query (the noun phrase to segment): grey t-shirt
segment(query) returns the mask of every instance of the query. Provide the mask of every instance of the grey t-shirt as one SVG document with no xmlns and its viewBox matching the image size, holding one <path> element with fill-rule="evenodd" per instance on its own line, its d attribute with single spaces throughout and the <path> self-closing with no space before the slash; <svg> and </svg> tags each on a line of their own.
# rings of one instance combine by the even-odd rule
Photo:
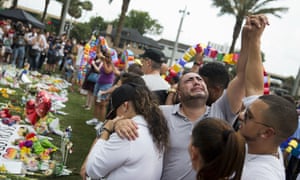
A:
<svg viewBox="0 0 300 180">
<path fill-rule="evenodd" d="M 170 144 L 169 149 L 165 152 L 164 157 L 163 171 L 161 180 L 192 180 L 196 178 L 196 171 L 193 170 L 188 150 L 188 147 L 193 127 L 196 123 L 205 118 L 210 117 L 224 119 L 231 124 L 232 124 L 236 116 L 236 115 L 231 112 L 228 99 L 225 90 L 223 94 L 215 103 L 213 103 L 211 107 L 207 106 L 206 113 L 199 117 L 196 121 L 192 122 L 181 113 L 179 112 L 180 104 L 172 105 L 168 105 L 160 106 L 168 123 L 170 134 Z"/>
</svg>

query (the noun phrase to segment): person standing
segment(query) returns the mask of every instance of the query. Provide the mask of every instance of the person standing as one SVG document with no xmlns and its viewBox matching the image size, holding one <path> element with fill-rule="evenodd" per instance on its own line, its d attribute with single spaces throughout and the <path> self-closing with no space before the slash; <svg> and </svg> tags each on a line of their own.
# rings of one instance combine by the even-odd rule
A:
<svg viewBox="0 0 300 180">
<path fill-rule="evenodd" d="M 107 95 L 103 95 L 102 96 L 101 91 L 105 91 L 111 88 L 113 84 L 115 76 L 114 73 L 114 65 L 112 62 L 110 53 L 106 52 L 105 54 L 100 57 L 102 61 L 102 67 L 101 65 L 99 69 L 95 69 L 99 72 L 99 77 L 97 81 L 96 82 L 93 93 L 95 97 L 95 101 L 94 116 L 95 117 L 90 120 L 86 121 L 86 124 L 91 125 L 99 125 L 95 127 L 96 131 L 104 121 L 106 116 L 107 110 L 108 100 Z"/>
<path fill-rule="evenodd" d="M 170 86 L 167 81 L 166 81 L 162 78 L 160 74 L 161 66 L 164 61 L 162 60 L 163 56 L 164 56 L 162 52 L 158 50 L 149 48 L 145 50 L 144 54 L 140 55 L 142 59 L 142 69 L 144 74 L 143 77 L 149 89 L 154 92 L 157 96 L 159 100 L 161 105 L 165 104 L 166 99 L 167 97 L 167 93 L 170 88 Z"/>
<path fill-rule="evenodd" d="M 113 109 L 108 115 L 108 119 L 113 119 L 106 122 L 103 127 L 99 138 L 95 140 L 94 144 L 81 168 L 81 175 L 84 180 L 87 176 L 93 179 L 99 179 L 104 177 L 108 180 L 113 179 L 135 179 L 152 180 L 159 179 L 161 175 L 163 162 L 163 152 L 167 149 L 168 141 L 168 130 L 166 122 L 153 94 L 145 85 L 130 83 L 124 84 L 114 90 L 112 94 L 111 99 Z M 126 139 L 122 139 L 113 131 L 114 121 L 121 117 L 132 118 L 137 124 L 140 136 L 138 140 L 134 141 L 130 141 Z"/>
<path fill-rule="evenodd" d="M 246 86 L 245 81 L 248 80 L 254 83 L 263 85 L 262 74 L 258 69 L 262 68 L 261 64 L 257 64 L 257 54 L 260 54 L 260 46 L 256 41 L 260 41 L 260 36 L 253 41 L 249 41 L 244 37 L 248 36 L 248 32 L 243 31 L 242 38 L 242 44 L 246 45 L 241 52 L 240 58 L 237 64 L 237 75 L 230 81 L 226 90 L 222 94 L 211 106 L 207 106 L 208 92 L 204 79 L 197 73 L 193 72 L 186 73 L 180 78 L 177 91 L 180 102 L 180 104 L 160 106 L 168 123 L 170 134 L 170 147 L 164 155 L 164 160 L 163 173 L 161 179 L 165 180 L 174 179 L 188 180 L 196 178 L 196 174 L 191 165 L 188 150 L 188 144 L 192 130 L 196 123 L 208 117 L 223 119 L 232 125 L 242 107 L 243 99 L 246 93 L 245 90 L 254 91 L 251 87 Z M 125 120 L 116 121 L 115 130 L 121 137 L 125 137 L 131 139 L 135 139 L 138 137 L 135 126 Z M 263 30 L 267 22 L 263 21 L 261 25 L 256 19 L 265 18 L 263 15 L 254 15 L 251 24 L 261 30 Z"/>
</svg>

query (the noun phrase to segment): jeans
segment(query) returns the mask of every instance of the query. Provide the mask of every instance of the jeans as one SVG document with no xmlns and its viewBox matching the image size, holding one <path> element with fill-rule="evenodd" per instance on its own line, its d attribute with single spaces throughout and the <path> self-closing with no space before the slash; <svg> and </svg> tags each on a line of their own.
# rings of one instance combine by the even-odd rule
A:
<svg viewBox="0 0 300 180">
<path fill-rule="evenodd" d="M 38 65 L 40 57 L 40 54 L 42 53 L 38 52 L 34 55 L 29 55 L 30 70 L 33 70 L 34 71 L 38 69 Z"/>
<path fill-rule="evenodd" d="M 12 63 L 10 64 L 16 65 L 18 69 L 19 68 L 23 68 L 24 59 L 25 53 L 25 46 L 21 46 L 17 47 L 14 47 L 13 52 Z M 18 64 L 15 63 L 19 62 L 18 63 Z"/>
</svg>

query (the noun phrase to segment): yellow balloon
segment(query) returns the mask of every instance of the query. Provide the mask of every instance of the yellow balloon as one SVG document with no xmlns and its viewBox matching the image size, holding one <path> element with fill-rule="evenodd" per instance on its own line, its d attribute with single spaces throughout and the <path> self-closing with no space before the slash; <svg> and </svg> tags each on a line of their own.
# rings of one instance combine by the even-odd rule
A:
<svg viewBox="0 0 300 180">
<path fill-rule="evenodd" d="M 185 53 L 183 57 L 183 59 L 187 61 L 187 62 L 190 61 L 191 57 L 192 57 L 189 53 Z"/>
<path fill-rule="evenodd" d="M 176 63 L 176 64 L 173 65 L 172 68 L 176 73 L 180 72 L 181 68 L 181 65 L 180 65 Z"/>
<path fill-rule="evenodd" d="M 192 57 L 196 55 L 196 50 L 192 47 L 190 47 L 189 52 L 189 53 Z"/>
</svg>

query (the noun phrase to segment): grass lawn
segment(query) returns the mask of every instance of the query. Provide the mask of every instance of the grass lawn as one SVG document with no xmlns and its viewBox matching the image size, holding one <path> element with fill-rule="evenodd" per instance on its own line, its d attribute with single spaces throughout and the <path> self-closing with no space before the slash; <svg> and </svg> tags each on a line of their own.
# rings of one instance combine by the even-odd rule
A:
<svg viewBox="0 0 300 180">
<path fill-rule="evenodd" d="M 70 125 L 72 128 L 72 135 L 71 139 L 73 143 L 73 153 L 69 157 L 67 164 L 67 167 L 73 171 L 73 176 L 64 176 L 58 179 L 81 179 L 79 174 L 81 165 L 83 162 L 96 135 L 96 131 L 94 130 L 93 126 L 89 126 L 85 124 L 85 121 L 92 118 L 93 111 L 91 109 L 90 111 L 84 110 L 82 106 L 85 102 L 85 96 L 81 95 L 78 91 L 73 91 L 75 92 L 70 92 L 68 96 L 69 100 L 66 104 L 66 108 L 62 109 L 65 112 L 70 114 L 63 116 L 59 116 L 60 119 L 61 129 L 68 127 Z"/>
<path fill-rule="evenodd" d="M 63 130 L 70 125 L 72 128 L 72 135 L 71 140 L 73 143 L 73 153 L 69 157 L 66 165 L 67 165 L 68 169 L 72 170 L 72 175 L 68 176 L 40 178 L 37 179 L 72 179 L 76 180 L 81 179 L 79 174 L 81 165 L 83 162 L 96 135 L 96 131 L 94 130 L 93 126 L 89 126 L 85 124 L 85 121 L 92 118 L 93 111 L 91 110 L 88 111 L 83 109 L 82 105 L 85 103 L 85 96 L 80 94 L 77 90 L 73 92 L 69 92 L 68 98 L 69 98 L 65 108 L 60 110 L 69 114 L 67 115 L 56 115 L 60 120 L 60 124 L 61 130 Z M 54 138 L 53 143 L 59 147 L 60 145 L 60 137 L 56 135 L 48 135 Z M 4 102 L 8 100 L 0 96 L 0 102 Z M 78 90 L 78 87 L 73 88 Z"/>
</svg>

